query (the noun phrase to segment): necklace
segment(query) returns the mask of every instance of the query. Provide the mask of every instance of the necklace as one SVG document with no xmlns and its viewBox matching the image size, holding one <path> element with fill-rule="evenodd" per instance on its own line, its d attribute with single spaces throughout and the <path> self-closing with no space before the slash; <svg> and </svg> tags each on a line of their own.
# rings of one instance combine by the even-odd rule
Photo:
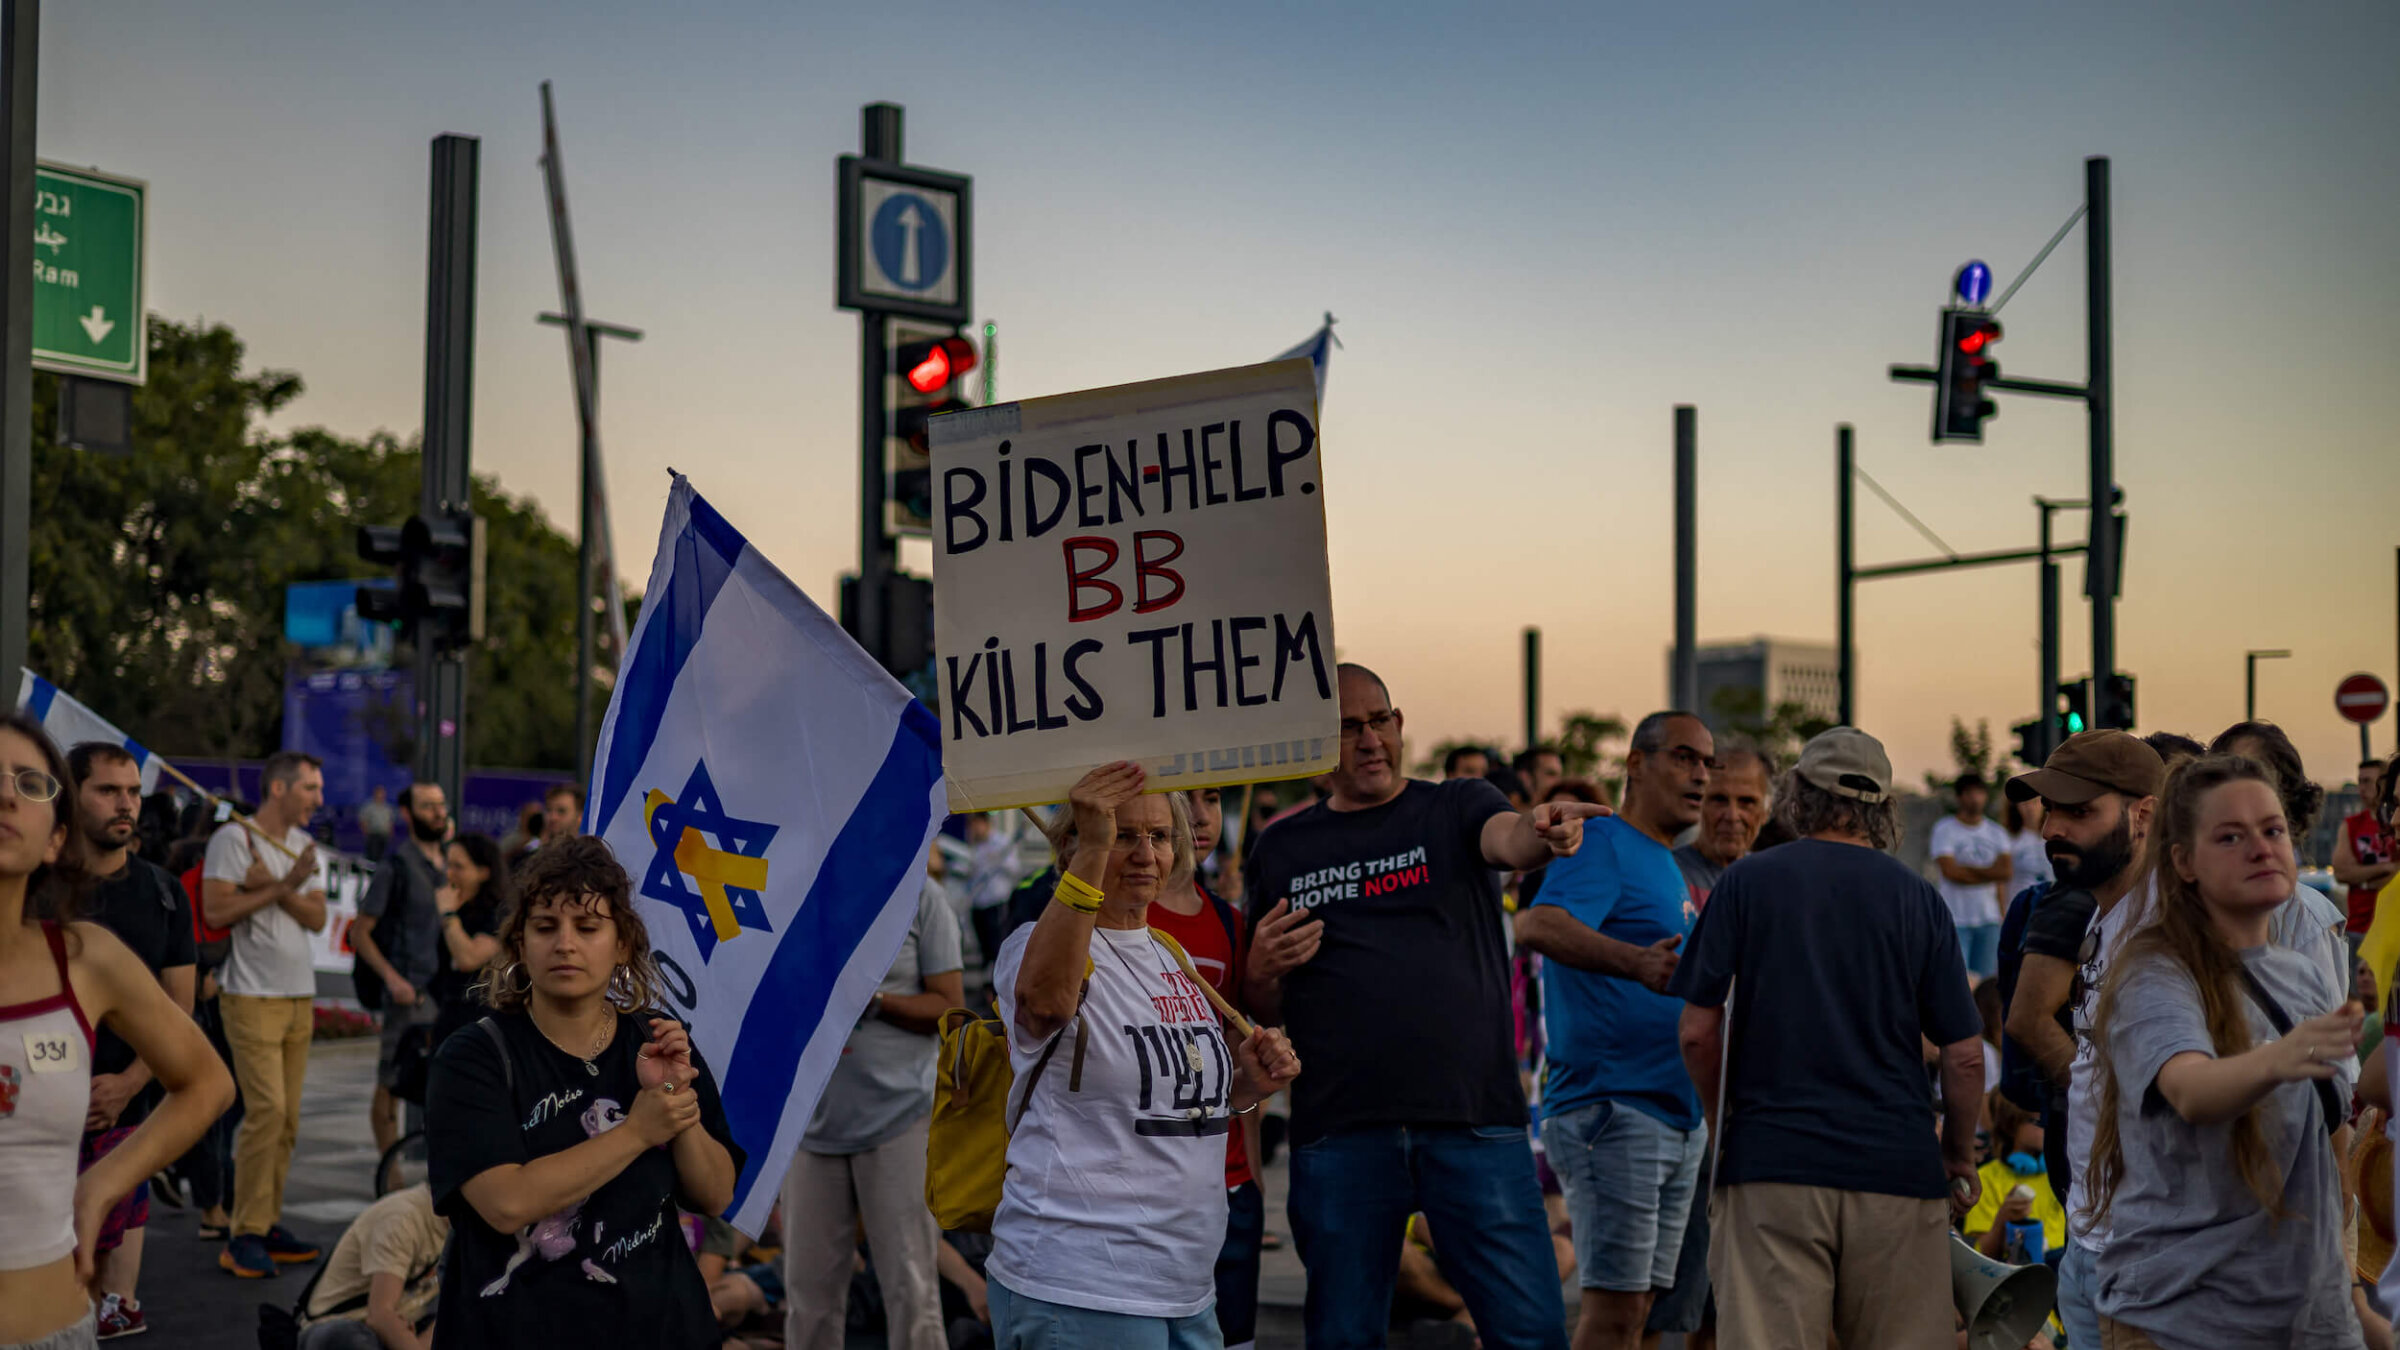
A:
<svg viewBox="0 0 2400 1350">
<path fill-rule="evenodd" d="M 555 1046 L 565 1053 L 579 1058 L 588 1076 L 597 1077 L 600 1072 L 596 1060 L 613 1040 L 616 1027 L 616 1018 L 613 1011 L 601 1024 L 589 1052 L 579 1056 L 559 1043 L 558 1039 L 545 1030 L 543 1034 Z"/>
</svg>

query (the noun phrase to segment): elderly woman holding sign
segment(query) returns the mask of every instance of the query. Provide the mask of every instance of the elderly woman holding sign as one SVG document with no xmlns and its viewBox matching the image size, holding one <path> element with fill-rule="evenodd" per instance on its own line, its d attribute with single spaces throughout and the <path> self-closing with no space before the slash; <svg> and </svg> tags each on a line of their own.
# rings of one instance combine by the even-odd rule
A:
<svg viewBox="0 0 2400 1350">
<path fill-rule="evenodd" d="M 1298 1076 L 1300 1063 L 1279 1031 L 1253 1028 L 1224 1008 L 1235 1037 L 1222 1035 L 1215 992 L 1194 976 L 1180 947 L 1146 925 L 1147 910 L 1169 878 L 1194 867 L 1191 825 L 1179 794 L 1143 795 L 1144 770 L 1122 761 L 1085 774 L 1070 793 L 1071 819 L 1055 840 L 1061 877 L 1040 921 L 1017 931 L 1000 948 L 993 982 L 1024 1104 L 1008 1145 L 1006 1182 L 993 1224 L 995 1247 L 987 1266 L 989 1301 L 999 1350 L 1101 1345 L 1139 1350 L 1217 1350 L 1213 1269 L 1227 1223 L 1224 1133 L 1245 1113 Z"/>
</svg>

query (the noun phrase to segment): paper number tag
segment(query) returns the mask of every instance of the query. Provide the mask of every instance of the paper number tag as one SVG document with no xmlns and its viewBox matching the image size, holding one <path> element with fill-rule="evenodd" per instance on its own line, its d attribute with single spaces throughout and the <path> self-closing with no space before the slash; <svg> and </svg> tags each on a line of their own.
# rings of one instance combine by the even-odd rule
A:
<svg viewBox="0 0 2400 1350">
<path fill-rule="evenodd" d="M 75 1040 L 71 1035 L 40 1032 L 27 1032 L 22 1039 L 30 1072 L 38 1074 L 71 1071 L 79 1067 L 80 1058 Z"/>
</svg>

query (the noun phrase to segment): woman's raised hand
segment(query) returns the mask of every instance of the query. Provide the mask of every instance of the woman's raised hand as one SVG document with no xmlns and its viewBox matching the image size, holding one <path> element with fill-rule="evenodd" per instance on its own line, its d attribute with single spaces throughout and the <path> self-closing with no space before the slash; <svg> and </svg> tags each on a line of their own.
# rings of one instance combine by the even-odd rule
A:
<svg viewBox="0 0 2400 1350">
<path fill-rule="evenodd" d="M 1120 761 L 1092 769 L 1070 789 L 1069 802 L 1075 824 L 1079 853 L 1088 850 L 1102 855 L 1115 844 L 1117 811 L 1140 795 L 1147 777 L 1139 763 Z"/>
</svg>

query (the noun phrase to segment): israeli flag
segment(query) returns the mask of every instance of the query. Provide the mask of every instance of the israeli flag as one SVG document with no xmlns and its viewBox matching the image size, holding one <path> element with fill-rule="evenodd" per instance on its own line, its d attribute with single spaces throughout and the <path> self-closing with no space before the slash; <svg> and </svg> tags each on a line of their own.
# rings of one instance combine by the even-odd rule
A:
<svg viewBox="0 0 2400 1350">
<path fill-rule="evenodd" d="M 41 722 L 62 752 L 82 742 L 102 742 L 120 745 L 133 756 L 139 768 L 141 789 L 144 794 L 155 792 L 164 761 L 87 707 L 35 673 L 22 669 L 17 707 Z"/>
<path fill-rule="evenodd" d="M 1331 350 L 1340 345 L 1332 330 L 1337 320 L 1327 311 L 1322 327 L 1306 341 L 1278 355 L 1275 360 L 1308 359 L 1313 367 L 1320 418 L 1324 403 Z"/>
<path fill-rule="evenodd" d="M 633 879 L 636 906 L 647 926 L 670 1005 L 715 1073 L 734 1138 L 747 1154 L 726 1219 L 751 1235 L 761 1231 L 806 1124 L 860 1014 L 896 957 L 918 909 L 927 846 L 946 813 L 936 719 L 676 474 L 644 602 L 596 748 L 586 830 L 605 839 Z"/>
</svg>

